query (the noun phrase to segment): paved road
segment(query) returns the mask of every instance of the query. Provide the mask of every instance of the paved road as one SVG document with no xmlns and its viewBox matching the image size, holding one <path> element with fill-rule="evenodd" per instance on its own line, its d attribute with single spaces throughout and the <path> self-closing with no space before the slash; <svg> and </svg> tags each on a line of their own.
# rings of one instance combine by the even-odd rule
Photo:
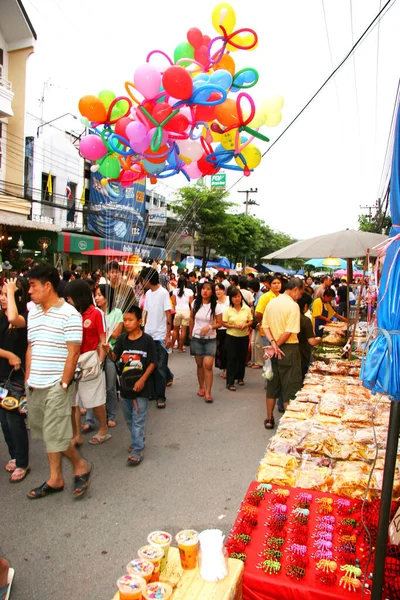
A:
<svg viewBox="0 0 400 600">
<path fill-rule="evenodd" d="M 235 393 L 226 390 L 224 381 L 215 373 L 214 404 L 209 405 L 196 395 L 195 364 L 189 353 L 171 355 L 170 365 L 175 374 L 174 385 L 168 389 L 168 401 L 166 410 L 157 409 L 154 402 L 150 403 L 144 463 L 137 467 L 127 467 L 126 462 L 129 434 L 120 411 L 118 423 L 109 442 L 97 448 L 84 443 L 83 455 L 95 465 L 90 491 L 79 501 L 71 497 L 72 475 L 69 465 L 65 461 L 66 490 L 61 494 L 34 501 L 26 499 L 26 491 L 46 480 L 48 471 L 42 443 L 34 442 L 31 448 L 31 472 L 23 483 L 10 485 L 5 470 L 0 470 L 0 551 L 17 571 L 11 600 L 109 600 L 115 592 L 115 583 L 151 530 L 162 529 L 174 534 L 182 528 L 190 527 L 200 530 L 217 527 L 228 534 L 248 485 L 253 478 L 270 434 L 263 427 L 265 407 L 263 384 L 259 370 L 246 369 L 246 386 Z M 0 464 L 6 463 L 9 457 L 0 432 Z"/>
</svg>

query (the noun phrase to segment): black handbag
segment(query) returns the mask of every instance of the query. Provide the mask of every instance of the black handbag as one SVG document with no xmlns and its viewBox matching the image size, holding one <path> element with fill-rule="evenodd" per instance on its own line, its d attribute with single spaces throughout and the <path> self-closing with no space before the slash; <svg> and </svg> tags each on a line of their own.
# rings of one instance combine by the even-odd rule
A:
<svg viewBox="0 0 400 600">
<path fill-rule="evenodd" d="M 17 411 L 23 414 L 27 414 L 27 408 L 25 392 L 25 387 L 24 385 L 11 380 L 13 374 L 16 369 L 12 369 L 5 383 L 0 387 L 0 406 L 4 409 L 10 411 Z M 24 372 L 22 368 L 22 372 Z"/>
</svg>

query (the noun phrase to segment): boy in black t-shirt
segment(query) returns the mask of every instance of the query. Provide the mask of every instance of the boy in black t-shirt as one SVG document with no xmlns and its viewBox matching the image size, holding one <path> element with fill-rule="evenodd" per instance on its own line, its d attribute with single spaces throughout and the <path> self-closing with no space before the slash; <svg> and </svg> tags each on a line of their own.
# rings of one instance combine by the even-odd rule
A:
<svg viewBox="0 0 400 600">
<path fill-rule="evenodd" d="M 141 330 L 142 318 L 142 310 L 137 306 L 131 306 L 124 314 L 124 325 L 126 332 L 118 337 L 113 352 L 108 344 L 104 345 L 108 354 L 115 363 L 120 377 L 120 386 L 121 400 L 125 419 L 131 434 L 131 453 L 128 459 L 128 464 L 134 466 L 139 465 L 143 459 L 144 440 L 148 401 L 150 394 L 150 378 L 156 367 L 156 350 L 154 340 Z"/>
<path fill-rule="evenodd" d="M 311 296 L 304 291 L 302 297 L 297 301 L 300 308 L 300 331 L 297 335 L 301 357 L 302 373 L 303 380 L 307 372 L 311 358 L 311 347 L 315 346 L 321 343 L 322 339 L 321 337 L 315 337 L 311 319 L 304 314 L 309 310 L 312 300 Z"/>
</svg>

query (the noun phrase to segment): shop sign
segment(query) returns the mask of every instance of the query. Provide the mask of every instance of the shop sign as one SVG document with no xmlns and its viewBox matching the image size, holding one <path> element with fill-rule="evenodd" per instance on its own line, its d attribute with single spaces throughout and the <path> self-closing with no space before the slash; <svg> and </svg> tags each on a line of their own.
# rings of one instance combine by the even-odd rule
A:
<svg viewBox="0 0 400 600">
<path fill-rule="evenodd" d="M 81 240 L 78 242 L 78 246 L 81 251 L 83 251 L 87 250 L 88 245 L 86 241 L 85 240 Z"/>
<path fill-rule="evenodd" d="M 148 214 L 148 222 L 149 226 L 163 226 L 167 224 L 167 207 L 150 207 Z"/>
<path fill-rule="evenodd" d="M 219 173 L 211 176 L 211 188 L 226 188 L 226 173 Z"/>
<path fill-rule="evenodd" d="M 41 223 L 54 224 L 54 218 L 43 215 L 33 215 L 32 217 L 32 221 L 33 221 Z"/>
</svg>

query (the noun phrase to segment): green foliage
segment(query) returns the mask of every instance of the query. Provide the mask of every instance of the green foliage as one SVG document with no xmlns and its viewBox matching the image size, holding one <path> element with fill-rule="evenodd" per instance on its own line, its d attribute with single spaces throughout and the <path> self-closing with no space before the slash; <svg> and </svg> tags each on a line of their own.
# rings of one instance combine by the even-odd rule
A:
<svg viewBox="0 0 400 600">
<path fill-rule="evenodd" d="M 358 219 L 359 223 L 359 230 L 362 231 L 376 233 L 382 233 L 388 235 L 392 224 L 391 217 L 387 215 L 383 215 L 378 212 L 373 216 L 359 215 Z"/>
<path fill-rule="evenodd" d="M 246 262 L 253 265 L 266 262 L 261 258 L 267 254 L 286 246 L 296 241 L 287 234 L 273 230 L 262 220 L 244 213 L 234 214 L 228 211 L 236 205 L 229 201 L 224 191 L 217 189 L 208 189 L 204 186 L 189 186 L 178 189 L 176 200 L 171 202 L 171 207 L 175 214 L 185 221 L 185 225 L 191 228 L 191 234 L 197 232 L 202 250 L 203 262 L 203 271 L 212 249 L 218 256 L 226 256 L 234 264 L 242 261 L 246 256 Z M 298 260 L 282 261 L 283 265 L 292 268 L 300 268 L 303 262 Z"/>
</svg>

